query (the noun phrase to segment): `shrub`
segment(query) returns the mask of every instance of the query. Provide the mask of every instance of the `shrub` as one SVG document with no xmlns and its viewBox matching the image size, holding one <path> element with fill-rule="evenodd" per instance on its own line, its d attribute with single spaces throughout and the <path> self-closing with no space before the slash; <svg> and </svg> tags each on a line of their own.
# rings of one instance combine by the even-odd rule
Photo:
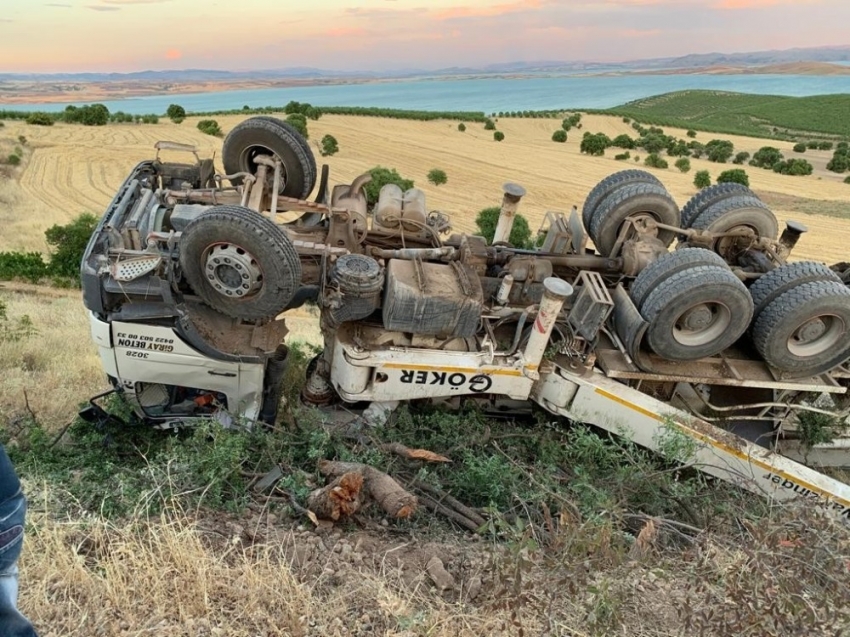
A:
<svg viewBox="0 0 850 637">
<path fill-rule="evenodd" d="M 628 160 L 631 156 L 629 151 L 626 151 L 626 152 L 618 154 L 614 156 L 614 159 L 620 161 Z"/>
<path fill-rule="evenodd" d="M 644 137 L 636 143 L 637 145 L 642 147 L 647 152 L 651 154 L 656 153 L 656 154 L 667 148 L 669 142 L 666 137 L 655 134 L 651 134 Z"/>
<path fill-rule="evenodd" d="M 185 119 L 186 115 L 186 110 L 181 106 L 176 104 L 172 104 L 167 107 L 166 114 L 168 118 L 177 123 L 181 122 Z"/>
<path fill-rule="evenodd" d="M 480 211 L 476 218 L 475 222 L 481 236 L 485 238 L 488 244 L 493 242 L 500 212 L 500 207 L 490 207 Z M 531 231 L 527 220 L 522 214 L 516 213 L 509 238 L 509 242 L 514 246 L 518 248 L 529 248 L 533 247 L 531 240 Z"/>
<path fill-rule="evenodd" d="M 25 122 L 30 125 L 51 126 L 54 124 L 54 118 L 51 114 L 42 112 L 33 112 L 28 115 Z"/>
<path fill-rule="evenodd" d="M 801 142 L 796 144 L 795 144 L 793 148 L 793 151 L 797 153 L 805 153 L 807 149 L 807 147 L 805 143 Z"/>
<path fill-rule="evenodd" d="M 804 159 L 798 158 L 794 158 L 779 162 L 773 166 L 773 171 L 783 174 L 797 176 L 811 175 L 813 171 L 812 165 Z"/>
<path fill-rule="evenodd" d="M 585 134 L 580 145 L 580 152 L 595 156 L 600 156 L 604 155 L 605 151 L 611 144 L 611 140 L 605 134 L 601 133 L 594 134 L 586 133 Z"/>
<path fill-rule="evenodd" d="M 394 169 L 390 169 L 379 166 L 377 166 L 369 170 L 372 179 L 366 184 L 365 189 L 368 204 L 370 207 L 376 204 L 379 196 L 380 190 L 386 184 L 393 183 L 399 186 L 403 192 L 414 187 L 414 181 L 404 178 Z"/>
<path fill-rule="evenodd" d="M 495 123 L 489 118 L 488 117 L 484 123 L 484 129 L 487 130 L 495 130 L 496 128 Z"/>
<path fill-rule="evenodd" d="M 321 142 L 321 147 L 320 154 L 323 156 L 329 156 L 333 155 L 339 151 L 338 143 L 336 139 L 331 134 L 327 134 L 322 137 Z"/>
<path fill-rule="evenodd" d="M 774 165 L 782 161 L 784 157 L 778 148 L 767 146 L 761 148 L 754 154 L 752 160 L 748 163 L 752 166 L 769 169 L 773 169 Z"/>
<path fill-rule="evenodd" d="M 750 153 L 745 151 L 740 151 L 742 152 L 737 153 L 734 158 L 732 163 L 737 165 L 741 165 L 745 163 L 750 157 Z"/>
<path fill-rule="evenodd" d="M 845 178 L 844 181 L 845 184 L 850 184 L 850 176 L 849 176 Z"/>
<path fill-rule="evenodd" d="M 110 116 L 108 108 L 102 104 L 93 104 L 80 107 L 71 106 L 67 106 L 62 116 L 65 122 L 82 124 L 88 126 L 100 126 L 105 125 L 109 122 Z"/>
<path fill-rule="evenodd" d="M 636 162 L 640 162 L 640 157 L 639 155 L 635 155 L 634 157 L 634 161 Z"/>
<path fill-rule="evenodd" d="M 836 151 L 831 160 L 827 164 L 826 168 L 832 172 L 841 173 L 846 172 L 850 167 L 850 158 L 846 155 L 840 154 Z"/>
<path fill-rule="evenodd" d="M 434 168 L 428 172 L 427 177 L 428 181 L 434 185 L 437 186 L 447 183 L 447 177 L 446 172 L 440 169 Z"/>
<path fill-rule="evenodd" d="M 146 124 L 157 124 L 159 121 L 159 117 L 154 114 L 147 114 L 141 116 L 141 123 Z"/>
<path fill-rule="evenodd" d="M 462 121 L 460 124 L 459 122 L 457 129 L 461 132 L 465 132 L 466 130 L 466 126 Z"/>
<path fill-rule="evenodd" d="M 747 173 L 742 169 L 730 169 L 732 170 L 723 171 L 717 178 L 717 183 L 737 183 L 749 187 L 750 183 Z"/>
<path fill-rule="evenodd" d="M 686 141 L 681 139 L 677 140 L 671 140 L 667 147 L 667 151 L 668 155 L 676 157 L 686 157 L 690 155 L 690 149 Z"/>
<path fill-rule="evenodd" d="M 41 254 L 36 252 L 25 253 L 15 252 L 0 252 L 0 280 L 4 280 L 21 279 L 32 283 L 36 283 L 43 278 L 48 275 L 48 266 L 44 261 Z"/>
<path fill-rule="evenodd" d="M 708 142 L 705 146 L 706 155 L 708 160 L 717 163 L 726 163 L 732 156 L 734 152 L 734 146 L 731 141 L 715 139 Z"/>
<path fill-rule="evenodd" d="M 206 134 L 218 137 L 223 136 L 223 133 L 217 121 L 210 119 L 206 119 L 198 122 L 197 125 L 198 130 Z"/>
<path fill-rule="evenodd" d="M 664 159 L 660 157 L 657 153 L 651 153 L 646 157 L 643 164 L 649 167 L 664 169 L 668 168 L 668 162 Z"/>
<path fill-rule="evenodd" d="M 819 142 L 815 140 L 811 140 L 807 142 L 807 148 L 810 149 L 815 150 L 818 148 Z"/>
<path fill-rule="evenodd" d="M 833 143 L 829 141 L 821 141 L 823 142 L 819 142 L 817 146 L 818 150 L 831 150 L 833 147 Z"/>
<path fill-rule="evenodd" d="M 695 138 L 697 134 L 695 130 L 691 129 L 689 129 L 686 133 L 687 137 L 691 138 Z"/>
<path fill-rule="evenodd" d="M 494 140 L 498 142 L 500 142 L 504 140 L 505 136 L 503 132 L 499 131 L 495 131 L 493 135 Z"/>
<path fill-rule="evenodd" d="M 711 185 L 711 180 L 709 172 L 705 170 L 700 170 L 695 175 L 694 182 L 694 186 L 699 189 L 703 189 Z"/>
<path fill-rule="evenodd" d="M 305 139 L 309 139 L 306 116 L 300 113 L 294 113 L 287 116 L 285 121 L 297 130 Z"/>
<path fill-rule="evenodd" d="M 634 140 L 629 135 L 625 134 L 621 134 L 614 138 L 611 142 L 611 146 L 613 146 L 625 149 L 634 149 L 636 145 Z"/>
<path fill-rule="evenodd" d="M 681 171 L 679 172 L 685 173 L 690 172 L 691 168 L 690 160 L 686 157 L 682 157 L 675 162 L 675 167 Z"/>
<path fill-rule="evenodd" d="M 23 135 L 19 135 L 18 138 L 18 142 L 23 146 L 25 146 L 27 143 L 27 138 Z"/>
<path fill-rule="evenodd" d="M 631 123 L 631 119 L 628 117 L 623 117 L 622 119 L 623 123 L 629 124 Z"/>
<path fill-rule="evenodd" d="M 13 166 L 17 166 L 19 165 L 21 161 L 21 157 L 19 155 L 15 154 L 10 154 L 7 159 L 7 163 Z"/>
<path fill-rule="evenodd" d="M 78 281 L 81 261 L 91 235 L 96 227 L 98 220 L 93 214 L 84 213 L 65 226 L 55 225 L 45 231 L 46 242 L 53 248 L 49 263 L 49 269 L 52 276 L 67 277 Z"/>
<path fill-rule="evenodd" d="M 567 132 L 562 128 L 557 130 L 553 133 L 551 138 L 553 142 L 563 143 L 567 141 Z"/>
</svg>

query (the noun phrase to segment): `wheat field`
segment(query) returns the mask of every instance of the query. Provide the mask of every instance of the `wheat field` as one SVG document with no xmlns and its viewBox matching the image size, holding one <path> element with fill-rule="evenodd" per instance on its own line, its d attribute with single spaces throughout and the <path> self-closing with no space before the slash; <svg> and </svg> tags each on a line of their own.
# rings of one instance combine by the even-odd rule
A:
<svg viewBox="0 0 850 637">
<path fill-rule="evenodd" d="M 589 157 L 578 152 L 583 131 L 636 135 L 630 125 L 615 117 L 585 114 L 581 130 L 572 129 L 565 144 L 552 143 L 551 136 L 560 121 L 552 119 L 501 119 L 497 125 L 507 138 L 498 144 L 481 124 L 469 124 L 462 134 L 454 121 L 423 122 L 380 118 L 324 115 L 320 120 L 309 122 L 310 139 L 319 160 L 330 164 L 332 183 L 350 182 L 355 176 L 377 165 L 395 168 L 426 191 L 429 207 L 452 214 L 455 230 L 472 231 L 478 210 L 501 202 L 501 185 L 509 180 L 521 184 L 528 192 L 519 208 L 536 230 L 548 209 L 568 212 L 574 204 L 580 208 L 587 194 L 605 175 L 640 164 L 614 161 L 612 148 L 605 157 Z M 200 133 L 195 126 L 199 118 L 188 118 L 179 125 L 165 120 L 156 125 L 114 124 L 99 128 L 60 124 L 50 127 L 29 126 L 21 122 L 7 122 L 0 138 L 28 137 L 28 145 L 22 169 L 18 169 L 18 183 L 0 181 L 0 219 L 6 231 L 0 237 L 0 249 L 46 250 L 42 231 L 54 223 L 65 223 L 83 211 L 101 215 L 119 185 L 137 162 L 153 157 L 153 143 L 163 139 L 197 145 L 202 156 L 220 155 L 221 140 Z M 815 258 L 829 262 L 844 260 L 844 245 L 850 235 L 850 218 L 841 218 L 844 206 L 850 214 L 850 186 L 841 183 L 841 177 L 822 170 L 831 153 L 824 151 L 808 151 L 805 156 L 816 168 L 814 176 L 791 177 L 747 166 L 752 188 L 770 202 L 778 202 L 773 210 L 782 221 L 795 216 L 787 201 L 805 199 L 807 213 L 822 210 L 830 215 L 796 214 L 811 230 L 796 249 L 795 258 Z M 696 191 L 692 183 L 695 170 L 708 170 L 713 178 L 731 166 L 692 158 L 692 172 L 683 175 L 676 168 L 653 169 L 681 207 Z M 732 140 L 736 151 L 754 152 L 766 144 L 774 145 L 792 158 L 792 143 L 699 132 L 697 140 L 704 143 L 716 137 Z M 318 157 L 318 139 L 330 133 L 339 141 L 340 153 L 328 158 Z M 425 176 L 432 167 L 446 171 L 449 183 L 437 188 L 428 183 Z M 246 117 L 235 115 L 216 118 L 225 134 Z M 666 128 L 667 132 L 684 138 L 686 131 Z"/>
</svg>

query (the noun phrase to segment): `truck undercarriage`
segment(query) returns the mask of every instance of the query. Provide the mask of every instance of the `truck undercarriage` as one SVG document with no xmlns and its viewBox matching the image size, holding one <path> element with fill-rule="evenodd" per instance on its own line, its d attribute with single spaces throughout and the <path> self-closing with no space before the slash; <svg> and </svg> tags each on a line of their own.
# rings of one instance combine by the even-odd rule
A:
<svg viewBox="0 0 850 637">
<path fill-rule="evenodd" d="M 155 159 L 138 164 L 123 184 L 92 237 L 82 264 L 83 297 L 91 316 L 92 335 L 112 385 L 126 396 L 141 418 L 159 427 L 178 426 L 196 418 L 215 418 L 227 426 L 276 420 L 287 359 L 285 313 L 308 302 L 319 306 L 324 349 L 310 364 L 301 399 L 307 404 L 370 403 L 369 418 L 385 417 L 400 401 L 428 400 L 456 406 L 474 400 L 488 409 L 509 411 L 531 401 L 554 415 L 592 424 L 659 451 L 665 435 L 684 435 L 695 444 L 694 466 L 726 481 L 778 499 L 803 498 L 850 516 L 850 487 L 812 468 L 850 465 L 850 438 L 845 438 L 850 349 L 850 296 L 842 268 L 788 260 L 805 227 L 790 221 L 781 233 L 775 216 L 749 188 L 722 183 L 699 192 L 681 210 L 657 178 L 641 170 L 625 170 L 605 178 L 587 195 L 582 211 L 548 212 L 535 248 L 507 243 L 524 189 L 506 183 L 494 239 L 452 232 L 448 215 L 428 209 L 423 191 L 386 185 L 371 207 L 364 191 L 369 175 L 330 188 L 326 166 L 319 172 L 308 144 L 283 121 L 257 116 L 236 126 L 224 140 L 222 174 L 207 159 L 184 163 L 160 160 L 160 152 L 195 152 L 190 146 L 160 142 Z M 811 444 L 811 428 L 827 428 L 833 441 Z"/>
</svg>

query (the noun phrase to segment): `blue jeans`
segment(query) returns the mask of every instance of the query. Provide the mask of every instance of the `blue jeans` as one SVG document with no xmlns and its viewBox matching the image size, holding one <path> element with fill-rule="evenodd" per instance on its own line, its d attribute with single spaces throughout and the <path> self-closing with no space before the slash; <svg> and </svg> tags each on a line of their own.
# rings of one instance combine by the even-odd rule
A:
<svg viewBox="0 0 850 637">
<path fill-rule="evenodd" d="M 3 446 L 0 444 L 0 634 L 4 637 L 36 637 L 36 633 L 32 625 L 17 609 L 18 573 L 17 561 L 21 551 L 23 541 L 26 501 L 17 476 Z"/>
</svg>

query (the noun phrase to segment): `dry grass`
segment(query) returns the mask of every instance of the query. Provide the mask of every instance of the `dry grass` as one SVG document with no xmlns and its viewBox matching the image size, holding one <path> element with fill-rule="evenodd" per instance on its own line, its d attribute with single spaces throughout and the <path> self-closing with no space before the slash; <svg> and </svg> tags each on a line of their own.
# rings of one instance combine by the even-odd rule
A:
<svg viewBox="0 0 850 637">
<path fill-rule="evenodd" d="M 341 151 L 327 159 L 334 183 L 347 182 L 375 165 L 394 167 L 426 190 L 431 208 L 452 213 L 457 230 L 473 230 L 475 216 L 481 208 L 500 203 L 502 183 L 515 180 L 529 191 L 520 208 L 535 229 L 548 209 L 568 211 L 572 205 L 581 206 L 587 193 L 600 180 L 614 171 L 636 166 L 635 162 L 615 162 L 611 151 L 607 157 L 593 158 L 579 154 L 579 145 L 583 131 L 636 135 L 630 126 L 617 117 L 585 115 L 582 130 L 573 129 L 566 144 L 555 144 L 549 139 L 560 123 L 556 120 L 506 118 L 497 122 L 507 139 L 497 144 L 481 124 L 469 124 L 465 133 L 457 132 L 457 122 L 444 121 L 426 122 L 350 116 L 326 116 L 308 125 L 315 151 L 322 136 L 329 133 L 338 139 Z M 13 205 L 1 207 L 0 220 L 8 230 L 0 240 L 0 249 L 44 249 L 43 230 L 55 223 L 66 223 L 85 210 L 99 215 L 134 164 L 151 156 L 153 143 L 161 138 L 198 145 L 203 155 L 220 154 L 221 140 L 200 133 L 195 127 L 198 118 L 188 118 L 180 125 L 165 120 L 156 125 L 127 124 L 92 127 L 58 124 L 52 127 L 37 127 L 18 122 L 8 122 L 3 134 L 13 139 L 22 134 L 28 136 L 31 154 L 20 178 L 20 186 L 0 185 L 0 195 L 13 198 Z M 846 202 L 850 196 L 850 188 L 837 176 L 819 170 L 811 177 L 791 177 L 747 167 L 753 188 L 760 193 L 773 193 L 833 202 Z M 797 248 L 797 257 L 842 261 L 845 239 L 850 236 L 850 219 L 805 217 L 813 232 Z M 673 168 L 656 171 L 681 206 L 694 194 L 693 172 L 708 169 L 713 177 L 731 166 L 691 159 L 692 173 L 683 175 Z M 738 149 L 753 152 L 767 143 L 762 139 L 699 133 L 697 139 L 703 143 L 715 137 L 730 138 Z M 448 184 L 438 187 L 429 186 L 425 177 L 432 167 L 447 171 Z M 244 119 L 242 115 L 217 117 L 225 133 Z M 825 163 L 829 153 L 810 150 L 804 156 L 818 166 Z M 790 157 L 792 144 L 771 141 Z M 782 220 L 794 213 L 779 206 L 775 211 Z M 685 131 L 668 128 L 667 132 L 684 138 Z"/>
</svg>

